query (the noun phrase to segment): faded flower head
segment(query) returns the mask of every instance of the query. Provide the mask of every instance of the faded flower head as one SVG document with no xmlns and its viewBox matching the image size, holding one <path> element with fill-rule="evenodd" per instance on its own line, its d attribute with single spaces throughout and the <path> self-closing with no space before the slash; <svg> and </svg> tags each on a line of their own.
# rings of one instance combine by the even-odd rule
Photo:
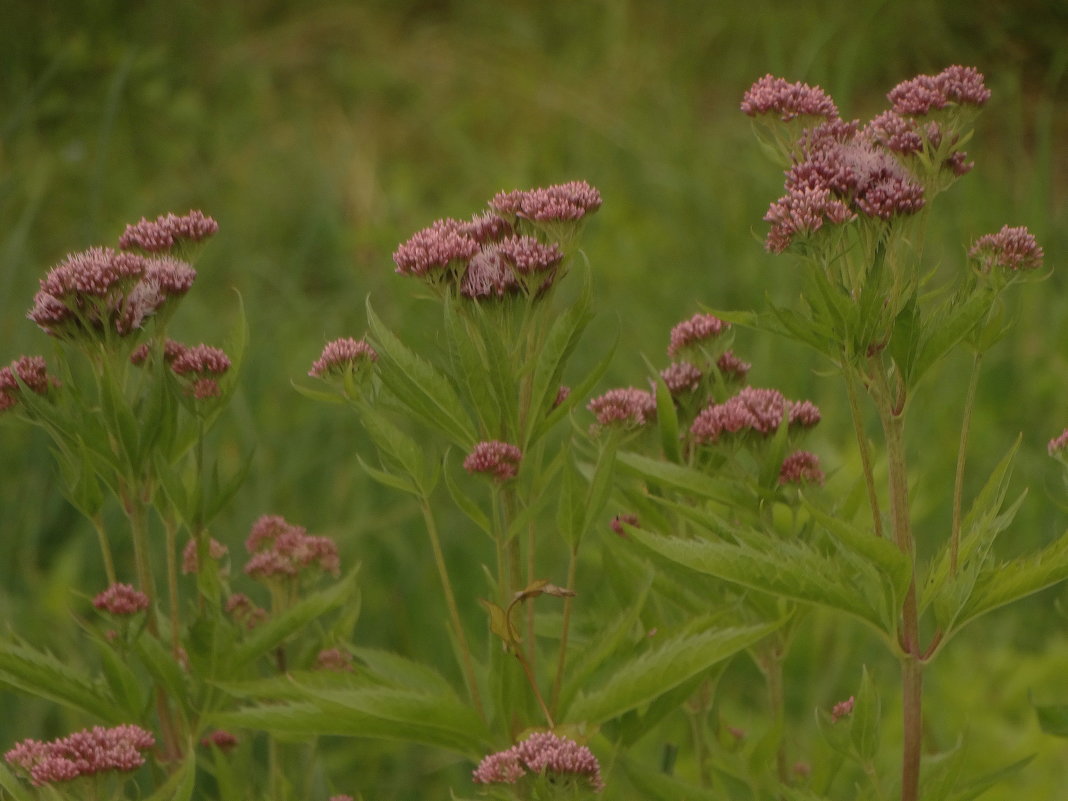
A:
<svg viewBox="0 0 1068 801">
<path fill-rule="evenodd" d="M 337 648 L 320 650 L 316 658 L 315 669 L 337 672 L 351 672 L 354 670 L 352 656 L 347 652 Z"/>
<path fill-rule="evenodd" d="M 821 469 L 819 460 L 816 455 L 806 451 L 796 451 L 785 458 L 779 472 L 779 484 L 808 484 L 823 485 L 824 475 Z"/>
<path fill-rule="evenodd" d="M 335 340 L 328 343 L 324 348 L 319 359 L 314 362 L 308 375 L 312 377 L 325 378 L 331 375 L 342 374 L 349 370 L 357 370 L 363 366 L 377 361 L 378 355 L 374 349 L 364 339 L 356 340 L 350 337 Z"/>
<path fill-rule="evenodd" d="M 25 773 L 35 788 L 110 771 L 131 772 L 145 763 L 143 752 L 155 746 L 155 739 L 151 733 L 137 725 L 125 724 L 109 728 L 99 726 L 73 733 L 65 737 L 46 742 L 28 739 L 17 744 L 5 754 L 5 761 Z"/>
<path fill-rule="evenodd" d="M 473 782 L 481 784 L 514 784 L 528 774 L 538 777 L 544 777 L 556 785 L 582 786 L 599 793 L 604 787 L 597 759 L 588 748 L 569 739 L 550 732 L 536 732 L 509 749 L 486 756 L 473 773 Z"/>
<path fill-rule="evenodd" d="M 649 392 L 632 387 L 613 389 L 590 401 L 587 407 L 596 417 L 598 425 L 605 426 L 641 427 L 655 419 L 656 413 L 656 401 L 653 395 Z"/>
<path fill-rule="evenodd" d="M 137 590 L 131 584 L 117 583 L 112 585 L 94 597 L 92 602 L 94 607 L 115 616 L 130 616 L 148 608 L 150 601 L 147 595 Z"/>
<path fill-rule="evenodd" d="M 954 65 L 935 75 L 920 75 L 897 85 L 886 95 L 896 113 L 904 115 L 924 115 L 930 112 L 947 108 L 951 105 L 982 107 L 989 99 L 992 93 L 985 87 L 983 75 L 974 68 Z"/>
<path fill-rule="evenodd" d="M 1026 227 L 1011 227 L 1007 225 L 996 233 L 984 235 L 975 242 L 969 252 L 969 257 L 977 261 L 982 273 L 990 273 L 995 267 L 1012 272 L 1037 269 L 1043 265 L 1044 251 Z"/>
<path fill-rule="evenodd" d="M 261 580 L 296 578 L 312 568 L 338 576 L 340 571 L 339 555 L 336 544 L 326 537 L 308 535 L 305 528 L 288 523 L 280 516 L 264 515 L 254 523 L 246 540 L 246 547 L 251 556 L 245 567 L 246 574 Z"/>
<path fill-rule="evenodd" d="M 730 327 L 730 323 L 723 321 L 711 314 L 703 314 L 699 313 L 690 318 L 679 323 L 672 328 L 667 353 L 670 358 L 674 358 L 684 349 L 695 346 L 718 336 Z"/>
<path fill-rule="evenodd" d="M 206 216 L 200 210 L 192 210 L 185 215 L 178 216 L 171 213 L 157 217 L 155 221 L 149 221 L 143 217 L 138 223 L 128 225 L 119 240 L 119 247 L 123 250 L 138 249 L 147 252 L 161 252 L 170 250 L 184 241 L 198 242 L 218 232 L 218 224 L 213 218 Z"/>
<path fill-rule="evenodd" d="M 506 481 L 513 478 L 517 475 L 523 452 L 516 446 L 503 441 L 479 441 L 465 459 L 463 465 L 468 472 L 484 474 L 500 482 Z"/>
<path fill-rule="evenodd" d="M 754 434 L 762 438 L 772 435 L 786 419 L 788 427 L 808 428 L 819 422 L 820 416 L 818 408 L 809 401 L 798 402 L 788 401 L 777 390 L 745 387 L 737 394 L 723 403 L 710 405 L 700 412 L 689 429 L 696 442 L 703 444 L 717 444 L 725 435 Z"/>
<path fill-rule="evenodd" d="M 242 593 L 236 593 L 229 597 L 225 606 L 226 612 L 231 615 L 235 622 L 250 630 L 254 628 L 265 620 L 268 616 L 267 612 L 256 604 L 246 595 Z"/>
<path fill-rule="evenodd" d="M 785 123 L 800 117 L 820 117 L 830 120 L 838 118 L 838 110 L 830 96 L 819 87 L 815 87 L 800 82 L 792 83 L 769 74 L 754 83 L 746 92 L 741 103 L 741 110 L 749 116 L 773 114 Z"/>
<path fill-rule="evenodd" d="M 519 291 L 520 286 L 513 269 L 497 245 L 491 244 L 484 247 L 469 261 L 460 284 L 460 294 L 471 299 L 502 297 Z"/>
<path fill-rule="evenodd" d="M 59 386 L 59 381 L 48 374 L 44 358 L 39 356 L 21 356 L 6 367 L 0 368 L 0 412 L 6 411 L 18 404 L 22 389 L 19 382 L 30 388 L 36 395 L 46 395 L 54 387 Z"/>
</svg>

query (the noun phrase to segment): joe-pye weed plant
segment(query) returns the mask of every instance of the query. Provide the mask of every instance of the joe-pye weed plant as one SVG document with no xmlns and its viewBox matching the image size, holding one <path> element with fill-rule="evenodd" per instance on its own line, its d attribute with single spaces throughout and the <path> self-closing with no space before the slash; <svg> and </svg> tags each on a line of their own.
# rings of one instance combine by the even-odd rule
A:
<svg viewBox="0 0 1068 801">
<path fill-rule="evenodd" d="M 767 76 L 742 101 L 768 150 L 786 170 L 785 195 L 768 209 L 767 251 L 797 255 L 807 283 L 799 305 L 757 313 L 705 311 L 680 321 L 649 384 L 591 395 L 614 354 L 606 351 L 585 374 L 571 365 L 593 316 L 593 272 L 579 247 L 581 229 L 602 204 L 600 192 L 583 181 L 499 193 L 469 220 L 442 219 L 413 235 L 394 252 L 395 272 L 434 309 L 435 343 L 418 349 L 367 302 L 367 334 L 329 342 L 296 388 L 308 398 L 350 408 L 368 433 L 355 456 L 383 491 L 407 495 L 422 522 L 452 654 L 427 663 L 358 642 L 355 570 L 341 574 L 336 545 L 272 514 L 250 523 L 244 574 L 260 583 L 264 607 L 232 586 L 226 533 L 211 524 L 241 484 L 243 466 L 220 478 L 207 436 L 231 395 L 244 342 L 243 322 L 227 351 L 170 341 L 166 324 L 196 275 L 185 259 L 216 225 L 198 212 L 130 226 L 119 247 L 74 254 L 45 277 L 30 316 L 56 343 L 55 358 L 22 357 L 0 372 L 0 412 L 41 426 L 50 434 L 68 497 L 96 529 L 109 586 L 92 600 L 106 623 L 85 622 L 97 674 L 10 636 L 0 646 L 0 682 L 59 703 L 96 726 L 52 741 L 25 740 L 7 751 L 0 787 L 13 798 L 326 798 L 332 785 L 314 755 L 324 735 L 410 742 L 450 753 L 471 772 L 452 796 L 510 799 L 955 799 L 973 799 L 1009 770 L 969 765 L 961 747 L 923 764 L 923 671 L 965 624 L 1068 576 L 1068 534 L 1035 554 L 1000 563 L 991 548 L 1024 498 L 1008 496 L 1013 445 L 974 498 L 964 498 L 970 419 L 984 355 L 1011 331 L 1005 293 L 1015 283 L 1043 276 L 1043 253 L 1026 229 L 1009 227 L 976 239 L 956 272 L 923 266 L 924 228 L 935 198 L 972 168 L 963 149 L 988 92 L 974 69 L 953 67 L 905 82 L 889 93 L 892 108 L 865 125 L 844 121 L 823 90 Z M 846 499 L 823 488 L 827 466 L 800 445 L 814 426 L 843 425 L 777 388 L 748 386 L 749 366 L 734 351 L 734 333 L 743 327 L 783 335 L 815 348 L 842 378 L 862 469 Z M 858 689 L 851 698 L 813 700 L 823 741 L 798 743 L 784 706 L 792 678 L 784 668 L 791 647 L 810 633 L 814 606 L 863 621 L 901 665 L 899 695 L 857 663 Z M 937 368 L 958 349 L 970 355 L 947 532 L 914 530 L 905 424 L 927 393 L 949 394 Z M 764 679 L 763 728 L 752 738 L 726 724 L 721 707 L 740 690 L 728 665 L 744 653 Z M 901 698 L 902 741 L 883 736 L 883 696 Z M 916 558 L 918 538 L 933 539 L 926 564 Z M 1050 442 L 1051 456 L 1068 451 L 1064 435 Z M 867 417 L 874 416 L 882 436 L 869 441 Z M 457 552 L 468 562 L 458 582 Z"/>
</svg>

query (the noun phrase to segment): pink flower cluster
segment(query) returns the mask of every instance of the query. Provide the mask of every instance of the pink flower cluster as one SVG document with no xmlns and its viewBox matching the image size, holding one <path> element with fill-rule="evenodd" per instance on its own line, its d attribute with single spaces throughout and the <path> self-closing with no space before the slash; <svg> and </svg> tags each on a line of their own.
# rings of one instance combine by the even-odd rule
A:
<svg viewBox="0 0 1068 801">
<path fill-rule="evenodd" d="M 896 113 L 903 115 L 924 115 L 932 111 L 944 109 L 951 105 L 965 105 L 981 107 L 989 100 L 991 93 L 985 86 L 983 75 L 971 67 L 953 65 L 934 75 L 920 75 L 899 84 L 888 93 L 887 97 Z"/>
<path fill-rule="evenodd" d="M 356 340 L 350 337 L 338 339 L 328 343 L 324 348 L 319 359 L 314 362 L 308 376 L 322 378 L 332 375 L 342 374 L 351 369 L 356 370 L 362 365 L 375 362 L 378 358 L 378 354 L 364 339 Z"/>
<path fill-rule="evenodd" d="M 110 771 L 131 772 L 145 763 L 143 753 L 155 745 L 154 737 L 150 732 L 136 725 L 125 724 L 111 728 L 99 727 L 73 733 L 63 738 L 48 742 L 27 739 L 17 744 L 5 754 L 6 761 L 26 773 L 35 787 L 66 781 Z"/>
<path fill-rule="evenodd" d="M 730 327 L 730 323 L 723 321 L 711 314 L 698 314 L 679 323 L 672 328 L 667 353 L 670 358 L 674 358 L 686 348 L 692 347 L 719 336 Z"/>
<path fill-rule="evenodd" d="M 698 387 L 703 376 L 701 370 L 689 362 L 674 362 L 659 373 L 668 389 L 673 396 L 694 390 Z"/>
<path fill-rule="evenodd" d="M 158 313 L 169 303 L 185 295 L 195 281 L 196 271 L 186 263 L 170 257 L 153 258 L 97 247 L 68 255 L 65 261 L 53 267 L 42 281 L 27 316 L 47 333 L 58 338 L 69 339 L 107 331 L 126 336 L 141 328 L 145 320 Z"/>
<path fill-rule="evenodd" d="M 732 350 L 727 350 L 717 359 L 717 366 L 726 379 L 740 381 L 744 380 L 752 366 L 751 364 L 742 360 L 734 354 Z"/>
<path fill-rule="evenodd" d="M 491 211 L 478 214 L 468 221 L 445 218 L 416 233 L 398 247 L 393 256 L 397 273 L 420 277 L 434 284 L 455 287 L 460 294 L 469 298 L 499 298 L 514 294 L 535 294 L 548 288 L 555 280 L 564 255 L 558 245 L 520 231 L 522 221 L 535 221 L 539 223 L 574 223 L 601 206 L 600 194 L 585 182 L 571 182 L 544 188 L 498 193 L 490 203 Z"/>
<path fill-rule="evenodd" d="M 250 630 L 253 629 L 267 618 L 267 612 L 256 604 L 246 595 L 242 593 L 236 593 L 229 597 L 225 606 L 226 612 L 231 615 L 235 622 Z"/>
<path fill-rule="evenodd" d="M 124 250 L 137 249 L 148 252 L 160 252 L 170 250 L 183 240 L 198 242 L 218 232 L 218 224 L 213 218 L 206 216 L 199 210 L 192 210 L 185 215 L 177 216 L 172 213 L 158 217 L 154 222 L 143 218 L 138 223 L 128 225 L 119 240 L 119 247 Z"/>
<path fill-rule="evenodd" d="M 493 440 L 477 443 L 462 464 L 469 473 L 478 473 L 487 475 L 499 482 L 510 480 L 517 475 L 523 452 L 516 446 L 505 442 Z"/>
<path fill-rule="evenodd" d="M 48 374 L 45 360 L 39 356 L 21 356 L 6 367 L 0 368 L 0 412 L 7 411 L 17 404 L 21 392 L 20 381 L 38 395 L 46 395 L 52 387 L 59 386 L 59 381 Z"/>
<path fill-rule="evenodd" d="M 1068 428 L 1064 428 L 1066 429 L 1058 436 L 1050 440 L 1048 444 L 1048 452 L 1050 456 L 1055 456 L 1063 454 L 1068 455 Z"/>
<path fill-rule="evenodd" d="M 854 709 L 855 703 L 855 699 L 853 695 L 847 699 L 837 703 L 833 706 L 831 714 L 833 723 L 842 718 L 851 715 Z"/>
<path fill-rule="evenodd" d="M 303 572 L 313 567 L 336 576 L 341 572 L 337 544 L 325 537 L 308 535 L 303 527 L 292 525 L 279 516 L 264 515 L 254 523 L 246 540 L 246 547 L 251 556 L 245 567 L 245 573 L 262 581 L 281 577 L 287 579 L 296 578 Z"/>
<path fill-rule="evenodd" d="M 772 114 L 778 115 L 779 119 L 785 122 L 801 117 L 820 117 L 830 120 L 838 118 L 838 110 L 832 99 L 819 87 L 813 87 L 801 82 L 792 83 L 769 74 L 754 83 L 744 95 L 740 109 L 749 116 Z"/>
<path fill-rule="evenodd" d="M 816 455 L 806 451 L 797 451 L 787 456 L 780 469 L 779 478 L 779 484 L 810 484 L 823 485 L 824 475 L 821 469 L 819 460 Z"/>
<path fill-rule="evenodd" d="M 655 419 L 656 413 L 656 401 L 652 393 L 632 387 L 613 389 L 590 401 L 587 407 L 596 417 L 597 423 L 603 426 L 620 425 L 630 427 L 641 427 Z"/>
<path fill-rule="evenodd" d="M 135 589 L 131 584 L 117 583 L 112 585 L 94 597 L 92 602 L 94 607 L 116 616 L 130 616 L 148 608 L 150 601 L 147 595 Z"/>
<path fill-rule="evenodd" d="M 319 670 L 324 670 L 336 672 L 349 672 L 353 671 L 353 660 L 351 655 L 347 652 L 337 648 L 320 650 L 316 658 L 315 668 Z"/>
<path fill-rule="evenodd" d="M 486 756 L 473 773 L 474 782 L 480 784 L 514 784 L 527 774 L 551 776 L 554 781 L 561 782 L 570 779 L 581 783 L 597 793 L 604 788 L 598 761 L 589 749 L 567 738 L 548 732 L 536 732 L 511 748 Z"/>
<path fill-rule="evenodd" d="M 716 444 L 723 436 L 750 433 L 765 437 L 774 433 L 786 418 L 789 427 L 809 428 L 820 421 L 820 413 L 817 407 L 809 401 L 796 402 L 787 401 L 778 390 L 747 387 L 723 403 L 710 405 L 700 412 L 689 430 L 698 444 Z"/>
<path fill-rule="evenodd" d="M 215 730 L 200 740 L 200 744 L 207 748 L 218 748 L 226 754 L 238 745 L 238 738 L 230 732 L 225 730 Z"/>
<path fill-rule="evenodd" d="M 190 346 L 168 338 L 163 347 L 163 358 L 173 372 L 184 380 L 187 385 L 186 392 L 198 400 L 219 396 L 221 392 L 218 379 L 228 371 L 232 365 L 231 361 L 222 349 L 204 344 Z M 143 343 L 131 352 L 130 361 L 139 367 L 147 362 L 153 350 L 149 343 Z"/>
<path fill-rule="evenodd" d="M 975 242 L 969 252 L 969 257 L 979 262 L 981 271 L 988 274 L 994 267 L 1013 272 L 1041 268 L 1044 257 L 1044 251 L 1026 227 L 1011 227 L 1007 225 L 996 233 L 984 235 Z"/>
<path fill-rule="evenodd" d="M 196 574 L 199 570 L 199 564 L 197 544 L 196 539 L 190 539 L 184 547 L 182 555 L 182 567 L 181 569 L 183 574 Z M 228 554 L 228 547 L 214 538 L 210 538 L 209 543 L 209 557 L 214 560 L 219 560 Z"/>
</svg>

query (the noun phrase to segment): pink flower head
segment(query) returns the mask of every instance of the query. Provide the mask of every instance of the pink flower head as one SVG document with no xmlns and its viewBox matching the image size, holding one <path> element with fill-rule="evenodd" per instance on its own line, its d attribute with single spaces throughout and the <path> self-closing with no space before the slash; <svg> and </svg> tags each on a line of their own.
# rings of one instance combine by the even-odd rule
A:
<svg viewBox="0 0 1068 801">
<path fill-rule="evenodd" d="M 514 233 L 513 227 L 507 220 L 492 212 L 485 212 L 474 216 L 470 221 L 462 225 L 461 232 L 473 239 L 481 245 L 497 242 Z"/>
<path fill-rule="evenodd" d="M 517 446 L 504 442 L 495 440 L 478 442 L 471 452 L 464 460 L 463 465 L 468 472 L 485 474 L 500 482 L 514 478 L 517 474 L 522 457 L 522 452 Z"/>
<path fill-rule="evenodd" d="M 191 375 L 200 376 L 218 376 L 226 373 L 231 368 L 231 361 L 221 349 L 203 344 L 187 347 L 171 361 L 171 369 L 175 374 L 183 376 Z"/>
<path fill-rule="evenodd" d="M 726 379 L 730 380 L 743 381 L 753 365 L 740 359 L 731 350 L 727 350 L 721 355 L 717 361 L 717 367 Z"/>
<path fill-rule="evenodd" d="M 226 612 L 239 624 L 250 630 L 254 628 L 265 620 L 268 616 L 266 611 L 254 603 L 246 594 L 236 593 L 229 597 L 225 606 Z"/>
<path fill-rule="evenodd" d="M 723 321 L 711 314 L 696 314 L 689 319 L 681 322 L 672 328 L 670 336 L 670 343 L 667 351 L 668 357 L 673 358 L 686 348 L 697 345 L 718 336 L 730 327 L 730 323 Z"/>
<path fill-rule="evenodd" d="M 651 393 L 631 387 L 610 390 L 604 394 L 590 401 L 587 407 L 596 417 L 598 424 L 605 426 L 617 425 L 641 427 L 656 418 L 656 401 Z"/>
<path fill-rule="evenodd" d="M 197 543 L 195 539 L 190 539 L 187 543 L 183 550 L 182 569 L 182 574 L 196 574 L 199 570 L 199 564 L 197 548 Z M 228 554 L 228 547 L 214 538 L 210 538 L 209 545 L 209 557 L 214 560 L 220 560 Z"/>
<path fill-rule="evenodd" d="M 35 787 L 62 782 L 110 771 L 131 772 L 145 763 L 143 753 L 155 745 L 155 739 L 150 732 L 132 723 L 108 728 L 98 726 L 47 742 L 28 739 L 17 744 L 5 754 L 5 761 L 26 773 Z"/>
<path fill-rule="evenodd" d="M 314 377 L 321 378 L 344 373 L 349 369 L 356 370 L 362 366 L 377 361 L 379 355 L 364 339 L 356 340 L 352 338 L 341 338 L 328 343 L 324 348 L 319 359 L 314 362 L 308 375 Z"/>
<path fill-rule="evenodd" d="M 353 661 L 351 655 L 347 652 L 337 648 L 320 650 L 316 658 L 315 669 L 337 672 L 349 672 L 353 671 Z"/>
<path fill-rule="evenodd" d="M 217 748 L 226 754 L 238 745 L 238 738 L 230 732 L 223 730 L 216 730 L 201 739 L 200 744 L 206 748 Z"/>
<path fill-rule="evenodd" d="M 184 354 L 188 347 L 180 342 L 167 338 L 164 343 L 163 348 L 163 359 L 168 365 L 173 363 L 175 359 Z M 142 366 L 147 362 L 152 351 L 152 347 L 150 343 L 143 343 L 134 349 L 130 356 L 131 363 L 137 366 Z"/>
<path fill-rule="evenodd" d="M 147 595 L 137 590 L 129 584 L 117 583 L 112 585 L 94 597 L 92 602 L 94 607 L 115 616 L 130 616 L 148 608 L 150 602 Z"/>
<path fill-rule="evenodd" d="M 575 781 L 598 793 L 604 788 L 598 761 L 589 749 L 567 738 L 548 732 L 536 732 L 511 748 L 485 757 L 473 773 L 473 779 L 476 783 L 485 784 L 495 783 L 514 784 L 528 773 L 538 776 L 548 776 L 555 782 Z"/>
<path fill-rule="evenodd" d="M 571 394 L 571 388 L 566 385 L 560 385 L 558 389 L 552 405 L 554 409 L 560 406 Z"/>
<path fill-rule="evenodd" d="M 983 75 L 973 68 L 955 65 L 947 68 L 937 75 L 921 75 L 897 85 L 887 95 L 896 113 L 904 115 L 921 115 L 953 105 L 984 106 L 992 94 L 985 86 Z"/>
<path fill-rule="evenodd" d="M 252 555 L 245 567 L 245 572 L 254 578 L 268 580 L 278 577 L 295 578 L 313 567 L 336 576 L 340 573 L 339 557 L 336 544 L 325 537 L 308 535 L 305 528 L 290 524 L 278 516 L 263 516 L 254 523 L 246 542 L 246 548 Z"/>
<path fill-rule="evenodd" d="M 1048 452 L 1050 456 L 1068 456 L 1068 428 L 1064 428 L 1066 429 L 1058 436 L 1050 440 L 1048 444 Z"/>
<path fill-rule="evenodd" d="M 48 374 L 45 359 L 39 356 L 21 356 L 6 367 L 0 368 L 0 412 L 10 409 L 18 403 L 22 389 L 19 382 L 30 388 L 36 395 L 46 395 L 54 387 L 59 386 L 60 382 Z"/>
<path fill-rule="evenodd" d="M 799 187 L 793 189 L 770 206 L 763 219 L 772 224 L 766 239 L 765 248 L 772 253 L 781 253 L 791 245 L 796 237 L 811 235 L 828 223 L 840 223 L 848 221 L 854 217 L 845 203 L 833 197 L 829 189 L 820 187 Z"/>
<path fill-rule="evenodd" d="M 994 267 L 1013 272 L 1036 269 L 1042 266 L 1044 255 L 1043 250 L 1026 227 L 1012 227 L 1005 225 L 999 232 L 982 236 L 973 245 L 969 252 L 969 257 L 978 261 L 982 272 L 989 273 Z"/>
<path fill-rule="evenodd" d="M 128 225 L 119 240 L 119 247 L 123 250 L 138 249 L 148 252 L 160 252 L 170 250 L 183 241 L 198 242 L 218 232 L 218 224 L 213 218 L 205 216 L 200 210 L 192 210 L 185 215 L 177 216 L 172 213 L 158 217 L 154 222 L 143 218 L 138 223 Z"/>
<path fill-rule="evenodd" d="M 511 266 L 521 275 L 528 275 L 534 273 L 546 273 L 559 265 L 563 258 L 563 254 L 558 245 L 540 243 L 535 237 L 513 235 L 499 242 L 497 246 L 498 251 Z"/>
<path fill-rule="evenodd" d="M 479 251 L 479 241 L 473 237 L 471 225 L 451 218 L 437 220 L 429 227 L 418 231 L 396 249 L 393 255 L 397 273 L 422 277 L 445 270 L 452 265 L 465 262 Z"/>
<path fill-rule="evenodd" d="M 703 375 L 700 369 L 688 362 L 676 362 L 663 370 L 660 374 L 672 396 L 695 390 L 699 385 Z"/>
<path fill-rule="evenodd" d="M 602 198 L 599 191 L 584 181 L 573 181 L 567 183 L 523 191 L 499 192 L 490 202 L 490 207 L 501 215 L 518 217 L 540 222 L 553 222 L 576 221 L 598 210 L 602 204 Z"/>
<path fill-rule="evenodd" d="M 754 83 L 746 92 L 741 103 L 741 110 L 749 116 L 776 114 L 784 123 L 800 117 L 822 117 L 829 120 L 838 119 L 838 110 L 830 96 L 819 87 L 813 87 L 801 82 L 789 83 L 784 79 L 768 74 Z"/>
<path fill-rule="evenodd" d="M 849 716 L 853 712 L 855 704 L 855 700 L 854 696 L 850 696 L 849 698 L 843 701 L 836 703 L 832 709 L 831 715 L 833 722 L 837 722 L 841 718 Z"/>
<path fill-rule="evenodd" d="M 786 457 L 780 469 L 779 478 L 779 484 L 809 484 L 823 485 L 824 475 L 821 469 L 818 457 L 810 452 L 802 451 L 797 451 Z"/>
<path fill-rule="evenodd" d="M 460 295 L 473 299 L 503 297 L 519 290 L 519 285 L 514 270 L 497 245 L 487 245 L 471 258 L 467 266 L 460 284 Z"/>
<path fill-rule="evenodd" d="M 785 415 L 790 426 L 809 427 L 819 421 L 819 409 L 807 401 L 799 403 L 787 401 L 778 390 L 745 387 L 737 394 L 723 403 L 707 406 L 695 419 L 690 430 L 695 440 L 701 444 L 715 444 L 725 435 L 751 433 L 766 437 L 774 433 L 782 423 Z"/>
</svg>

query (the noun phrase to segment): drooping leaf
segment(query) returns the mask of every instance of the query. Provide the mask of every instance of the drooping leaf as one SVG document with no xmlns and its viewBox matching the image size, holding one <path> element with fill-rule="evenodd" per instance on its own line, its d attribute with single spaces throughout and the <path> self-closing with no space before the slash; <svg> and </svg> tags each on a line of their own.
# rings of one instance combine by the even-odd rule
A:
<svg viewBox="0 0 1068 801">
<path fill-rule="evenodd" d="M 853 746 L 863 762 L 871 762 L 878 752 L 881 723 L 881 704 L 877 688 L 865 666 L 862 671 L 862 682 L 856 696 L 852 715 L 850 732 Z"/>
<path fill-rule="evenodd" d="M 125 717 L 124 708 L 115 702 L 105 689 L 69 662 L 58 659 L 50 654 L 35 649 L 27 645 L 4 642 L 0 644 L 0 682 L 25 693 L 52 701 L 66 707 L 81 711 L 111 723 L 121 723 Z"/>
</svg>

